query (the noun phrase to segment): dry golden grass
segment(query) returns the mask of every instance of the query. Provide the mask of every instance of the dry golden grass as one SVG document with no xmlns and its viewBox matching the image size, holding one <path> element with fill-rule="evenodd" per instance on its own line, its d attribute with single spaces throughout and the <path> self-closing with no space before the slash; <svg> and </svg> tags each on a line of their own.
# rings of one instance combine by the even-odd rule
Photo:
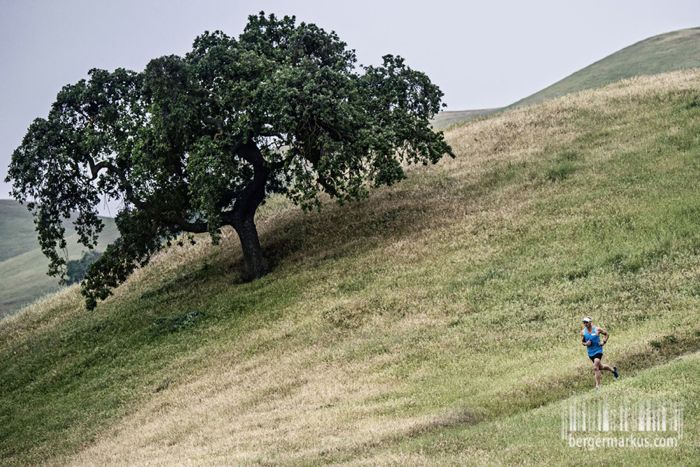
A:
<svg viewBox="0 0 700 467">
<path fill-rule="evenodd" d="M 700 278 L 700 267 L 695 256 L 664 260 L 631 278 L 605 267 L 578 283 L 563 276 L 545 280 L 536 275 L 557 270 L 590 245 L 567 236 L 567 228 L 578 229 L 610 202 L 610 209 L 634 209 L 625 199 L 588 199 L 587 190 L 608 175 L 591 167 L 584 184 L 542 183 L 541 170 L 550 154 L 560 152 L 603 128 L 615 136 L 586 148 L 586 161 L 600 162 L 651 143 L 659 134 L 621 130 L 655 118 L 653 113 L 634 115 L 629 106 L 700 89 L 700 70 L 623 81 L 596 91 L 587 91 L 522 109 L 517 109 L 450 130 L 447 135 L 458 157 L 432 167 L 411 169 L 406 182 L 373 192 L 369 201 L 341 208 L 328 205 L 322 213 L 303 214 L 278 198 L 270 201 L 258 218 L 262 239 L 278 262 L 274 280 L 297 287 L 292 278 L 304 284 L 299 298 L 277 310 L 279 317 L 239 334 L 228 331 L 228 322 L 215 323 L 186 354 L 174 355 L 166 370 L 170 376 L 73 457 L 61 455 L 49 461 L 77 465 L 180 465 L 352 463 L 360 465 L 500 463 L 496 447 L 470 444 L 454 454 L 420 452 L 403 442 L 453 427 L 477 425 L 487 420 L 489 430 L 497 430 L 498 417 L 515 417 L 519 413 L 560 399 L 588 376 L 588 365 L 576 343 L 576 322 L 584 310 L 577 300 L 596 304 L 595 314 L 617 325 L 611 356 L 627 364 L 649 351 L 649 342 L 677 331 L 681 343 L 698 344 L 688 333 L 699 316 L 678 311 L 694 306 L 694 298 L 672 294 Z M 195 270 L 204 264 L 226 273 L 241 259 L 236 236 L 226 230 L 220 248 L 212 248 L 204 236 L 197 245 L 165 250 L 130 278 L 105 304 L 115 306 L 176 281 L 182 271 Z M 71 288 L 30 308 L 0 325 L 3 335 L 18 339 L 27 332 L 43 332 L 83 313 L 76 288 Z M 581 203 L 548 212 L 542 200 L 581 195 Z M 539 234 L 552 251 L 527 250 L 528 243 Z M 640 322 L 630 321 L 646 313 L 650 302 L 657 310 L 668 304 L 668 313 L 652 313 Z M 220 291 L 228 286 L 228 275 L 210 279 Z M 545 364 L 533 365 L 528 351 L 534 351 Z M 649 302 L 636 303 L 646 289 Z M 534 323 L 533 327 L 519 327 L 521 321 Z M 562 238 L 545 237 L 556 230 Z M 525 259 L 507 262 L 511 256 Z"/>
<path fill-rule="evenodd" d="M 180 375 L 177 384 L 153 395 L 149 401 L 68 462 L 72 464 L 147 464 L 316 463 L 324 459 L 361 458 L 365 452 L 430 427 L 477 421 L 480 414 L 456 414 L 440 409 L 421 415 L 405 409 L 413 404 L 410 398 L 381 398 L 402 391 L 403 381 L 379 370 L 402 358 L 388 342 L 388 352 L 365 352 L 359 361 L 342 357 L 365 345 L 369 337 L 384 334 L 398 341 L 446 324 L 467 310 L 450 309 L 449 302 L 431 306 L 430 288 L 383 290 L 381 302 L 390 304 L 390 313 L 377 312 L 378 304 L 371 294 L 341 299 L 324 297 L 323 290 L 333 290 L 343 278 L 342 270 L 326 278 L 327 284 L 315 287 L 302 309 L 288 310 L 284 318 L 233 343 L 224 343 L 197 350 L 210 365 L 190 375 Z M 532 107 L 513 111 L 451 130 L 447 135 L 459 157 L 441 163 L 437 169 L 412 170 L 412 177 L 421 177 L 435 171 L 466 183 L 481 178 L 503 162 L 518 163 L 531 161 L 549 147 L 563 146 L 578 138 L 576 118 L 584 108 L 604 118 L 618 116 L 617 103 L 627 100 L 645 100 L 699 87 L 700 71 L 688 71 L 625 81 L 597 91 L 587 91 Z M 388 276 L 398 277 L 426 261 L 434 244 L 449 249 L 451 243 L 465 234 L 473 241 L 460 241 L 459 261 L 485 265 L 498 246 L 487 241 L 501 225 L 516 229 L 523 211 L 536 196 L 518 185 L 455 205 L 450 191 L 443 200 L 438 189 L 425 222 L 438 222 L 432 229 L 415 231 L 404 237 L 385 244 L 352 266 L 373 266 L 383 258 L 392 258 Z M 533 371 L 505 350 L 464 370 L 472 373 L 485 397 L 513 397 L 513 390 L 526 391 L 532 384 Z M 158 276 L 170 274 L 187 264 L 213 254 L 206 241 L 192 248 L 174 249 L 159 255 L 145 271 L 139 271 L 111 300 L 117 300 Z M 580 349 L 555 347 L 542 356 L 550 365 L 535 372 L 543 387 L 558 374 L 581 372 Z M 300 214 L 281 208 L 261 221 L 262 238 L 270 238 Z M 432 465 L 431 458 L 415 453 L 386 453 L 366 463 Z M 642 353 L 654 329 L 641 326 L 623 338 L 628 346 L 624 353 Z M 498 349 L 506 338 L 490 331 L 484 335 L 471 335 L 482 347 Z M 416 343 L 447 352 L 457 337 L 444 331 L 435 342 Z M 236 239 L 229 231 L 224 237 L 222 254 L 227 260 L 238 255 Z M 475 446 L 458 459 L 498 460 Z M 269 349 L 247 359 L 242 350 L 268 343 Z M 388 189 L 373 195 L 397 206 L 416 200 L 403 198 L 387 201 Z M 328 322 L 346 330 L 327 335 Z M 674 275 L 698 275 L 696 264 L 693 271 L 676 271 Z M 315 335 L 312 339 L 298 339 L 299 332 Z M 494 380 L 509 383 L 487 390 Z M 420 371 L 411 376 L 412 383 L 421 378 Z M 337 236 L 344 235 L 344 226 L 337 226 Z M 407 195 L 413 188 L 396 188 Z M 653 276 L 641 279 L 652 283 L 657 279 Z"/>
</svg>

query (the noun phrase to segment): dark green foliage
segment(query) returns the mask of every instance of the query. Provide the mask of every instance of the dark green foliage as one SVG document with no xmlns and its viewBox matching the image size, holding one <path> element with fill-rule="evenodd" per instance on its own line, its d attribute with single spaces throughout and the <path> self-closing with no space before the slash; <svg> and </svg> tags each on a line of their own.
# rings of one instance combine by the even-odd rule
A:
<svg viewBox="0 0 700 467">
<path fill-rule="evenodd" d="M 236 39 L 221 32 L 205 33 L 195 39 L 192 50 L 183 57 L 172 55 L 153 59 L 142 72 L 91 70 L 87 79 L 61 89 L 47 118 L 35 119 L 13 157 L 7 180 L 13 183 L 13 196 L 33 210 L 41 248 L 50 260 L 50 275 L 65 275 L 66 260 L 57 252 L 65 248 L 65 231 L 61 221 L 76 212 L 75 226 L 83 245 L 93 246 L 103 226 L 94 207 L 103 196 L 124 201 L 116 220 L 121 236 L 89 270 L 82 287 L 90 309 L 103 299 L 139 265 L 143 265 L 168 240 L 183 232 L 209 232 L 216 243 L 223 225 L 232 225 L 241 239 L 247 278 L 261 277 L 269 270 L 261 250 L 254 219 L 257 208 L 270 193 L 283 193 L 305 209 L 319 206 L 318 193 L 324 191 L 340 202 L 365 198 L 369 186 L 390 185 L 404 178 L 403 163 L 434 163 L 451 151 L 440 132 L 432 131 L 429 121 L 441 108 L 442 92 L 424 74 L 407 67 L 401 57 L 386 55 L 381 66 L 357 67 L 355 55 L 336 34 L 285 16 L 280 19 L 262 14 L 251 16 L 243 33 Z"/>
<path fill-rule="evenodd" d="M 101 257 L 101 253 L 94 251 L 90 251 L 88 252 L 84 252 L 81 259 L 68 261 L 66 267 L 66 283 L 71 284 L 80 282 L 86 275 L 89 267 Z"/>
</svg>

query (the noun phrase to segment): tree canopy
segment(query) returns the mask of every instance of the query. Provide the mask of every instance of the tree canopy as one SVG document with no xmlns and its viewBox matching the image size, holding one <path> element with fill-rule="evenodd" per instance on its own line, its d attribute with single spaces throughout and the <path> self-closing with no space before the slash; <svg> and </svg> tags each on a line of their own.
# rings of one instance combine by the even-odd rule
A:
<svg viewBox="0 0 700 467">
<path fill-rule="evenodd" d="M 91 309 L 139 265 L 143 265 L 169 240 L 183 232 L 208 233 L 218 243 L 221 226 L 231 225 L 240 237 L 247 278 L 257 278 L 269 272 L 254 222 L 255 211 L 268 195 L 280 192 L 305 209 L 319 206 L 320 191 L 342 202 L 366 197 L 370 186 L 390 185 L 404 178 L 404 164 L 433 163 L 452 151 L 441 133 L 433 131 L 429 121 L 441 108 L 442 91 L 423 73 L 409 68 L 400 56 L 385 55 L 381 66 L 359 66 L 355 54 L 336 34 L 287 16 L 280 18 L 262 13 L 250 17 L 244 30 L 236 39 L 219 31 L 198 36 L 186 56 L 168 55 L 151 60 L 142 72 L 92 69 L 87 78 L 61 88 L 47 118 L 36 118 L 12 157 L 7 181 L 13 183 L 13 196 L 33 211 L 41 248 L 50 260 L 49 274 L 64 276 L 66 261 L 59 253 L 66 245 L 62 220 L 74 214 L 76 230 L 82 244 L 92 249 L 103 226 L 96 208 L 104 197 L 123 201 L 115 220 L 121 235 L 90 268 L 81 287 Z"/>
</svg>

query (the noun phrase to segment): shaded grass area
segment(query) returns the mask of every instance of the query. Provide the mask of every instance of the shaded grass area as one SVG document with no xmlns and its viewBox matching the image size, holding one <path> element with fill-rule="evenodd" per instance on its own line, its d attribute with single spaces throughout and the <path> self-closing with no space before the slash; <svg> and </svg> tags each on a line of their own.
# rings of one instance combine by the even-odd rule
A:
<svg viewBox="0 0 700 467">
<path fill-rule="evenodd" d="M 105 433 L 155 397 L 166 397 L 227 367 L 269 366 L 275 376 L 246 387 L 237 411 L 261 415 L 259 423 L 277 427 L 291 422 L 264 419 L 263 407 L 301 394 L 320 368 L 343 368 L 350 379 L 360 376 L 380 388 L 355 401 L 339 400 L 316 409 L 326 414 L 339 404 L 345 410 L 333 420 L 348 440 L 325 448 L 312 433 L 276 433 L 252 459 L 259 462 L 349 461 L 363 455 L 384 464 L 397 456 L 431 462 L 524 461 L 528 433 L 546 432 L 557 400 L 588 390 L 592 379 L 578 336 L 580 315 L 593 314 L 613 335 L 606 353 L 633 381 L 654 381 L 665 373 L 671 382 L 682 370 L 649 370 L 700 348 L 699 314 L 700 196 L 697 191 L 700 114 L 696 92 L 685 90 L 642 99 L 628 99 L 603 112 L 570 109 L 553 122 L 566 137 L 552 139 L 530 155 L 495 159 L 481 146 L 458 149 L 457 160 L 414 170 L 403 184 L 377 191 L 365 202 L 304 215 L 273 199 L 261 215 L 263 242 L 277 269 L 271 275 L 252 283 L 237 283 L 240 262 L 235 237 L 226 235 L 221 249 L 209 247 L 205 239 L 191 249 L 172 248 L 92 312 L 84 312 L 76 289 L 0 324 L 0 458 L 14 464 L 59 460 L 106 439 Z M 355 435 L 353 428 L 361 419 L 376 423 L 375 435 Z M 554 447 L 541 456 L 544 461 L 562 462 L 567 451 Z M 188 432 L 162 436 L 176 453 Z M 676 389 L 679 396 L 697 394 L 698 382 L 686 381 Z M 474 171 L 463 172 L 472 157 L 482 157 Z M 697 367 L 696 359 L 679 365 L 684 372 Z M 495 457 L 500 448 L 515 446 L 503 459 Z M 498 142 L 494 151 L 508 151 L 508 142 Z M 158 415 L 165 421 L 173 414 L 164 408 Z M 679 459 L 690 460 L 691 451 L 681 451 Z M 298 354 L 287 366 L 275 365 Z M 184 405 L 197 403 L 183 395 Z M 558 419 L 551 436 L 558 435 Z"/>
</svg>

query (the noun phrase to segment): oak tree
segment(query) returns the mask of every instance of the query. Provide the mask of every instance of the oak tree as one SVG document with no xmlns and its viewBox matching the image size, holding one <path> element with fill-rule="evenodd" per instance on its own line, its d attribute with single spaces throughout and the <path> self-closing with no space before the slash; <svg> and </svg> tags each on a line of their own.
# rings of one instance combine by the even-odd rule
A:
<svg viewBox="0 0 700 467">
<path fill-rule="evenodd" d="M 256 210 L 268 195 L 280 192 L 305 209 L 318 206 L 321 191 L 342 202 L 366 197 L 369 186 L 390 185 L 404 178 L 404 165 L 412 163 L 434 163 L 451 151 L 441 132 L 434 132 L 429 121 L 441 108 L 442 91 L 423 73 L 409 68 L 401 57 L 386 54 L 380 66 L 358 66 L 355 54 L 336 34 L 286 16 L 281 18 L 261 13 L 250 17 L 244 30 L 236 39 L 218 31 L 196 37 L 191 51 L 183 56 L 171 55 L 152 59 L 142 72 L 92 69 L 87 78 L 62 88 L 47 117 L 34 120 L 12 158 L 7 181 L 13 184 L 12 195 L 33 212 L 41 248 L 50 261 L 49 274 L 64 276 L 66 260 L 59 252 L 66 246 L 63 220 L 72 216 L 81 244 L 93 248 L 103 227 L 96 208 L 102 198 L 122 200 L 115 220 L 121 235 L 90 268 L 81 287 L 91 309 L 139 265 L 144 265 L 165 243 L 183 232 L 209 233 L 216 244 L 223 226 L 232 226 L 240 238 L 247 279 L 259 278 L 269 271 L 254 222 Z"/>
</svg>

